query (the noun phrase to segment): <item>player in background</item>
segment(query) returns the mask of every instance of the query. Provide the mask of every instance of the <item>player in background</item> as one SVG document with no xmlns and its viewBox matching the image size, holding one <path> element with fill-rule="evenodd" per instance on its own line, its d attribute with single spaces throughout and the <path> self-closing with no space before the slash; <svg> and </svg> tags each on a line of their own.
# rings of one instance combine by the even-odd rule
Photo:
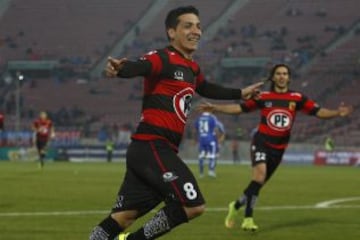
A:
<svg viewBox="0 0 360 240">
<path fill-rule="evenodd" d="M 219 159 L 220 153 L 220 151 L 225 140 L 226 136 L 226 131 L 223 123 L 218 119 L 216 131 L 217 140 L 217 144 L 216 155 L 215 164 L 217 163 L 217 159 Z"/>
<path fill-rule="evenodd" d="M 247 113 L 259 109 L 260 111 L 260 122 L 258 126 L 258 130 L 254 136 L 251 145 L 252 179 L 240 197 L 229 204 L 229 211 L 225 221 L 226 228 L 233 228 L 235 223 L 239 208 L 245 205 L 245 217 L 242 223 L 242 229 L 254 231 L 259 227 L 254 223 L 253 216 L 253 212 L 260 190 L 273 174 L 281 162 L 284 152 L 287 148 L 290 137 L 291 130 L 298 110 L 306 114 L 314 116 L 321 119 L 329 119 L 337 117 L 345 117 L 352 113 L 353 109 L 352 106 L 344 106 L 342 102 L 337 109 L 329 109 L 321 107 L 315 102 L 299 92 L 289 90 L 289 85 L 291 77 L 291 73 L 289 67 L 283 64 L 273 66 L 268 79 L 271 83 L 270 91 L 261 93 L 258 98 L 248 100 L 240 104 L 230 104 L 220 105 L 207 103 L 203 104 L 198 107 L 200 111 L 210 111 L 229 114 L 236 114 Z"/>
<path fill-rule="evenodd" d="M 219 121 L 215 115 L 209 112 L 204 111 L 196 120 L 195 123 L 196 139 L 198 143 L 198 147 L 199 153 L 198 157 L 199 163 L 199 171 L 200 177 L 204 177 L 204 164 L 205 160 L 208 160 L 208 176 L 212 177 L 216 177 L 216 173 L 215 171 L 217 156 L 219 152 L 219 145 L 224 141 L 225 135 L 225 130 L 223 124 Z"/>
<path fill-rule="evenodd" d="M 197 48 L 202 34 L 198 10 L 194 7 L 188 6 L 174 9 L 169 12 L 165 21 L 166 32 L 170 45 L 162 49 L 152 51 L 135 61 L 120 59 L 109 58 L 106 68 L 107 77 L 115 77 L 130 78 L 138 76 L 144 76 L 144 88 L 141 118 L 127 151 L 126 160 L 126 171 L 122 185 L 119 190 L 117 200 L 110 214 L 94 228 L 90 236 L 90 240 L 111 240 L 115 238 L 122 240 L 150 240 L 155 239 L 167 233 L 179 225 L 201 215 L 205 209 L 205 202 L 196 180 L 191 171 L 177 154 L 179 145 L 183 135 L 187 117 L 191 108 L 192 99 L 195 92 L 204 97 L 216 99 L 235 99 L 248 98 L 259 92 L 257 88 L 263 84 L 259 83 L 241 89 L 225 88 L 206 81 L 198 65 L 193 59 L 193 54 Z M 134 233 L 122 233 L 139 218 L 152 210 L 163 201 L 166 205 L 158 210 L 156 214 Z"/>
<path fill-rule="evenodd" d="M 0 147 L 4 145 L 5 145 L 6 140 L 5 139 L 4 127 L 5 117 L 3 113 L 1 111 L 0 113 Z"/>
<path fill-rule="evenodd" d="M 42 111 L 39 115 L 39 118 L 34 121 L 32 127 L 32 128 L 34 132 L 34 143 L 37 149 L 39 157 L 40 167 L 43 168 L 46 154 L 46 148 L 48 144 L 49 140 L 55 136 L 55 132 L 54 127 L 52 122 L 48 117 L 46 112 Z"/>
<path fill-rule="evenodd" d="M 333 152 L 335 147 L 334 139 L 333 139 L 331 135 L 327 135 L 329 136 L 326 136 L 324 144 L 324 147 L 327 152 Z"/>
<path fill-rule="evenodd" d="M 0 112 L 0 134 L 3 130 L 4 132 L 4 123 L 5 119 L 4 114 Z"/>
<path fill-rule="evenodd" d="M 114 149 L 115 148 L 115 144 L 111 137 L 110 137 L 106 140 L 105 144 L 105 148 L 107 157 L 107 161 L 108 163 L 112 162 Z"/>
</svg>

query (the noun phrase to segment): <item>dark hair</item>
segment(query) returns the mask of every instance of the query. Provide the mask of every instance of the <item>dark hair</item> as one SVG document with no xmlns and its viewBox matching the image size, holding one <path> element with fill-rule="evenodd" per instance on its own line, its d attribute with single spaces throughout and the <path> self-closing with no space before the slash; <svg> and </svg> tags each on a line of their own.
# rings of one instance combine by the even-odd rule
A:
<svg viewBox="0 0 360 240">
<path fill-rule="evenodd" d="M 271 83 L 270 87 L 270 91 L 273 91 L 275 86 L 275 84 L 272 80 L 274 76 L 277 69 L 281 67 L 283 67 L 287 69 L 289 77 L 291 77 L 291 70 L 289 66 L 285 64 L 276 64 L 271 70 L 269 75 L 267 79 L 267 81 L 270 81 Z"/>
<path fill-rule="evenodd" d="M 167 30 L 171 28 L 175 29 L 177 26 L 179 22 L 178 17 L 182 15 L 191 13 L 194 14 L 199 17 L 199 13 L 198 9 L 193 6 L 182 6 L 184 7 L 179 7 L 171 10 L 169 11 L 165 20 L 165 28 L 168 39 L 169 41 L 170 39 L 168 35 Z"/>
</svg>

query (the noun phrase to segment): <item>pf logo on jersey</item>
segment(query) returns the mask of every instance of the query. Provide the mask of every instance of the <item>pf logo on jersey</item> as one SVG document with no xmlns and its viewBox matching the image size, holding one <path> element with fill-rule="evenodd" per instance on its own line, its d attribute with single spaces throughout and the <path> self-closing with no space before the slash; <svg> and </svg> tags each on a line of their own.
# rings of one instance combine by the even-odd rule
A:
<svg viewBox="0 0 360 240">
<path fill-rule="evenodd" d="M 193 89 L 188 87 L 177 93 L 173 98 L 173 106 L 175 110 L 176 114 L 183 123 L 185 123 L 188 115 L 190 112 L 191 108 L 191 104 L 192 98 L 194 94 L 194 90 Z"/>
<path fill-rule="evenodd" d="M 268 115 L 267 119 L 267 123 L 270 128 L 275 130 L 278 131 L 285 131 L 290 129 L 292 125 L 292 121 L 293 121 L 291 113 L 288 113 L 290 112 L 283 110 L 278 109 L 271 111 Z"/>
</svg>

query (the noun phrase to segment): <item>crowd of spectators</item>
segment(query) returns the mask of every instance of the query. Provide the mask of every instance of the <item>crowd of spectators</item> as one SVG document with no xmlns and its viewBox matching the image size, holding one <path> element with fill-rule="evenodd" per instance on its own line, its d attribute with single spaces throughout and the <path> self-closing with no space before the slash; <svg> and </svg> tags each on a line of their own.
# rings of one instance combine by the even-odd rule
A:
<svg viewBox="0 0 360 240">
<path fill-rule="evenodd" d="M 219 63 L 222 58 L 270 56 L 269 65 L 280 62 L 288 64 L 295 70 L 309 63 L 323 46 L 318 42 L 322 34 L 332 33 L 336 36 L 342 35 L 349 29 L 341 23 L 337 25 L 329 24 L 324 25 L 323 32 L 316 32 L 299 35 L 284 25 L 265 29 L 257 24 L 233 24 L 229 21 L 228 27 L 220 28 L 214 38 L 202 43 L 198 58 L 200 63 L 205 62 L 203 70 L 209 79 L 216 79 L 220 72 L 223 81 L 228 82 L 235 80 L 250 81 L 264 73 L 260 72 L 255 75 L 242 69 L 222 70 Z M 2 48 L 19 52 L 22 60 L 40 60 L 53 59 L 54 55 L 41 47 L 36 41 L 23 44 L 27 31 L 20 29 L 17 33 L 11 36 L 0 36 L 0 53 Z M 75 126 L 82 128 L 85 136 L 93 136 L 92 123 L 99 121 L 99 117 L 90 115 L 77 106 L 67 107 L 49 111 L 49 116 L 55 121 L 55 125 L 60 127 Z M 60 83 L 75 76 L 88 78 L 87 71 L 97 60 L 90 56 L 79 56 L 75 55 L 59 57 L 60 67 L 53 72 L 53 79 Z M 141 29 L 136 26 L 135 31 L 136 39 L 125 46 L 121 56 L 125 56 L 131 59 L 137 57 L 150 50 L 160 48 L 167 44 L 166 36 L 155 36 L 145 39 L 141 37 Z M 101 141 L 111 138 L 120 143 L 126 143 L 132 130 L 130 124 L 119 125 L 115 124 L 109 125 L 104 123 L 97 131 L 96 137 Z M 11 92 L 7 94 L 3 94 L 0 98 L 0 104 L 4 109 L 5 114 L 14 114 L 16 107 L 15 93 Z M 140 100 L 142 96 L 142 81 L 134 81 L 128 95 L 128 101 Z M 37 115 L 33 107 L 24 105 L 24 97 L 20 96 L 20 107 L 22 111 L 22 118 L 31 119 Z M 308 13 L 297 7 L 288 7 L 283 14 L 287 17 L 294 19 L 303 17 Z M 320 19 L 328 18 L 329 14 L 326 8 L 320 7 L 311 13 Z M 95 55 L 100 56 L 107 54 L 113 43 L 106 43 L 102 49 L 94 49 Z M 7 59 L 0 55 L 0 73 L 4 73 Z M 134 26 L 134 22 L 127 20 L 125 29 L 129 30 Z M 116 40 L 119 35 L 114 31 L 108 31 L 109 36 Z M 29 79 L 31 88 L 38 87 L 36 79 Z M 336 85 L 328 91 L 329 95 L 340 86 Z M 94 94 L 98 94 L 98 89 L 94 88 L 89 91 Z M 296 44 L 289 43 L 290 37 L 295 40 Z M 0 83 L 2 92 L 6 86 Z M 360 35 L 360 28 L 354 32 Z M 296 71 L 293 78 L 297 77 Z M 234 122 L 238 121 L 234 117 Z"/>
</svg>

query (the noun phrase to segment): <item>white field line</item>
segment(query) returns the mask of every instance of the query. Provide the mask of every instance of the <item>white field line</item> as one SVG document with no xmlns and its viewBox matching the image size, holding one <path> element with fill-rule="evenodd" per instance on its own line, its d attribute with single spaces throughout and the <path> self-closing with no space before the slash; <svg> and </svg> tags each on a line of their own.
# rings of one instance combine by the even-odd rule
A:
<svg viewBox="0 0 360 240">
<path fill-rule="evenodd" d="M 316 204 L 315 206 L 319 208 L 325 208 L 331 206 L 335 204 L 347 202 L 358 201 L 360 201 L 360 197 L 351 197 L 347 198 L 335 199 L 331 200 L 322 202 Z"/>
<path fill-rule="evenodd" d="M 92 215 L 97 215 L 108 214 L 110 211 L 102 210 L 84 210 L 82 211 L 66 211 L 32 212 L 0 212 L 0 217 L 24 217 L 29 216 L 27 217 L 40 216 L 69 216 Z M 324 209 L 360 209 L 360 205 L 356 205 L 330 206 L 332 205 L 327 206 L 323 206 L 319 207 L 315 205 L 301 205 L 299 206 L 269 206 L 257 207 L 256 210 L 270 211 L 283 210 L 289 210 Z M 210 208 L 210 207 L 205 210 L 208 212 L 225 212 L 229 210 L 223 207 L 215 208 Z"/>
</svg>

